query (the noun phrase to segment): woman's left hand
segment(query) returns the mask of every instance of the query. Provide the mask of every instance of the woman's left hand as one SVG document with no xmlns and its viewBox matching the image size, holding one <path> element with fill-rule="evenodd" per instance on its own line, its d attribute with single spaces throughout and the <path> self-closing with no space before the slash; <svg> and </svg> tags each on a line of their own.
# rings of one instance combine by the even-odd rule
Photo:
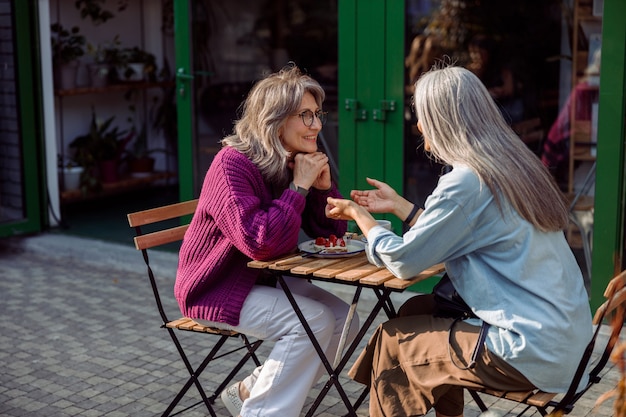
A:
<svg viewBox="0 0 626 417">
<path fill-rule="evenodd" d="M 316 189 L 324 191 L 330 189 L 332 185 L 332 181 L 330 171 L 330 167 L 328 163 L 326 163 L 319 172 L 318 176 L 312 185 Z"/>
</svg>

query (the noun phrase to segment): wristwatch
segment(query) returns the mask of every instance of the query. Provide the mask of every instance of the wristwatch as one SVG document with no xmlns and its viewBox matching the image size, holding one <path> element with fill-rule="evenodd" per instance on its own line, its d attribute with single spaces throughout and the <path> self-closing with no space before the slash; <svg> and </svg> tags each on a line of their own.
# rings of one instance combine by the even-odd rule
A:
<svg viewBox="0 0 626 417">
<path fill-rule="evenodd" d="M 290 190 L 298 192 L 298 193 L 304 197 L 308 196 L 309 190 L 299 186 L 297 186 L 292 182 L 290 182 L 289 187 Z"/>
</svg>

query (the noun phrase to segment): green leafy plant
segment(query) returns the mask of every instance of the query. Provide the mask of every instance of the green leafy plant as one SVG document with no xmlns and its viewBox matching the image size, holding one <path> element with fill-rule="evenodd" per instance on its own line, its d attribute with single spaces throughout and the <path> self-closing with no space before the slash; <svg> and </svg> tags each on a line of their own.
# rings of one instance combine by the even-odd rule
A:
<svg viewBox="0 0 626 417">
<path fill-rule="evenodd" d="M 83 19 L 90 18 L 95 25 L 101 24 L 114 17 L 114 15 L 111 11 L 107 10 L 103 7 L 107 0 L 75 0 L 75 8 L 80 11 L 80 14 Z M 128 0 L 117 0 L 117 11 L 120 12 L 126 9 L 128 5 Z"/>
<path fill-rule="evenodd" d="M 122 153 L 129 139 L 126 136 L 128 132 L 120 130 L 118 126 L 112 126 L 115 116 L 112 116 L 99 124 L 94 110 L 92 110 L 92 117 L 88 131 L 86 134 L 76 137 L 69 145 L 74 151 L 73 159 L 79 164 L 86 168 L 94 167 L 98 162 L 117 159 Z"/>
<path fill-rule="evenodd" d="M 118 73 L 118 78 L 123 81 L 129 79 L 135 74 L 135 70 L 129 64 L 144 64 L 143 72 L 145 77 L 152 80 L 156 79 L 156 59 L 154 55 L 136 46 L 132 47 L 119 47 L 119 41 L 114 47 L 106 48 L 104 52 L 104 60 L 117 69 Z"/>
<path fill-rule="evenodd" d="M 132 115 L 127 120 L 134 126 L 130 129 L 133 140 L 126 149 L 124 153 L 124 161 L 128 164 L 130 171 L 145 171 L 146 164 L 151 167 L 154 165 L 154 159 L 151 154 L 158 153 L 168 153 L 167 149 L 163 148 L 149 148 L 148 128 L 147 123 L 144 119 L 136 125 L 135 118 L 136 114 L 136 110 L 135 106 L 131 104 L 129 107 Z M 137 168 L 141 165 L 141 169 Z"/>
<path fill-rule="evenodd" d="M 124 151 L 126 145 L 131 138 L 127 130 L 122 130 L 117 126 L 113 126 L 114 116 L 112 116 L 101 123 L 98 122 L 94 108 L 92 111 L 92 116 L 88 132 L 75 138 L 69 145 L 73 152 L 73 160 L 85 169 L 81 178 L 82 189 L 98 190 L 101 186 L 99 179 L 94 176 L 95 168 L 98 168 L 99 164 L 106 161 L 119 161 Z"/>
<path fill-rule="evenodd" d="M 53 63 L 56 65 L 68 64 L 76 60 L 85 54 L 85 37 L 80 33 L 80 29 L 77 25 L 69 29 L 64 27 L 59 23 L 55 23 L 51 25 L 51 30 L 54 35 L 51 37 Z"/>
<path fill-rule="evenodd" d="M 119 39 L 119 35 L 116 35 L 112 41 L 103 42 L 103 43 L 94 44 L 90 42 L 87 42 L 86 47 L 86 53 L 92 57 L 94 62 L 100 64 L 109 64 L 108 59 L 108 50 L 118 48 L 120 43 Z"/>
</svg>

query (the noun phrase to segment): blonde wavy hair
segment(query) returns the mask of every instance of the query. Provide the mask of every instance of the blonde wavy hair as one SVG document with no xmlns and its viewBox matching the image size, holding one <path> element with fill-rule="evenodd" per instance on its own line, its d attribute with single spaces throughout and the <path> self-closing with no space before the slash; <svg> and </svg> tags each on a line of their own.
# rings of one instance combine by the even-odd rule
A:
<svg viewBox="0 0 626 417">
<path fill-rule="evenodd" d="M 568 222 L 568 206 L 565 198 L 548 170 L 520 139 L 508 125 L 482 82 L 471 72 L 464 68 L 441 64 L 424 73 L 415 84 L 414 101 L 415 111 L 425 137 L 429 140 L 431 155 L 435 159 L 446 164 L 462 163 L 470 167 L 491 191 L 498 205 L 502 211 L 502 198 L 506 199 L 521 216 L 542 231 L 556 231 L 564 229 Z"/>
<path fill-rule="evenodd" d="M 297 112 L 306 92 L 311 93 L 320 109 L 325 98 L 325 92 L 318 82 L 306 75 L 295 65 L 290 65 L 257 82 L 250 91 L 247 97 L 240 107 L 241 113 L 240 119 L 235 122 L 233 134 L 222 139 L 221 143 L 225 146 L 230 146 L 245 154 L 259 169 L 267 181 L 282 184 L 289 181 L 289 172 L 287 168 L 287 164 L 290 154 L 285 148 L 280 137 L 280 132 L 288 117 Z"/>
</svg>

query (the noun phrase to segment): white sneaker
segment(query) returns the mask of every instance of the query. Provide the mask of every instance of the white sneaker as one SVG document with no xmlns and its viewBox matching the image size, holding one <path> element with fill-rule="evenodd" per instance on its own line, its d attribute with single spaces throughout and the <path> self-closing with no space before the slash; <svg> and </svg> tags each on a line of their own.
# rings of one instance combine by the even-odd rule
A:
<svg viewBox="0 0 626 417">
<path fill-rule="evenodd" d="M 224 389 L 220 396 L 222 401 L 229 412 L 233 417 L 239 417 L 243 404 L 243 402 L 239 395 L 239 387 L 240 381 Z"/>
</svg>

